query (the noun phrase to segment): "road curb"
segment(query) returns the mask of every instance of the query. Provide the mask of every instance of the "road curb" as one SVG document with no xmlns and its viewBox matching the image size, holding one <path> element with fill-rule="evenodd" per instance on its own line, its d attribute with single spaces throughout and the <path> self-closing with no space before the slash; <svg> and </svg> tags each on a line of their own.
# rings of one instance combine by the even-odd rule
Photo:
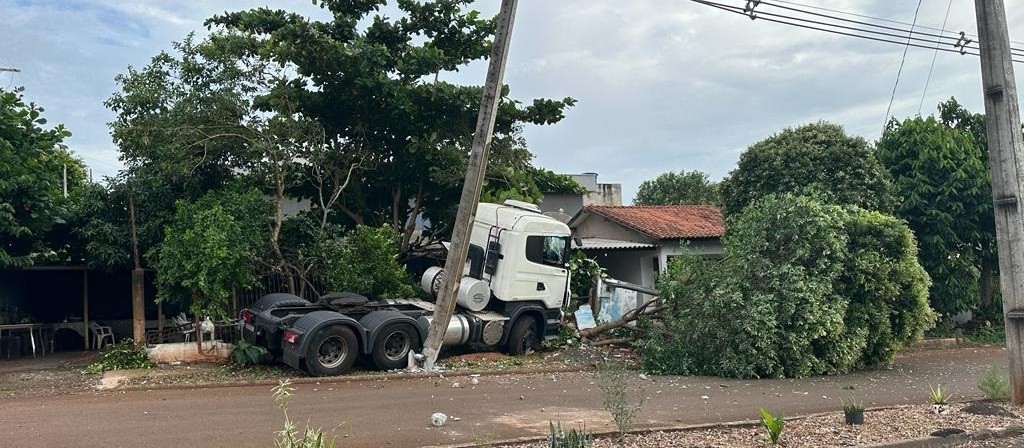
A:
<svg viewBox="0 0 1024 448">
<path fill-rule="evenodd" d="M 170 390 L 186 390 L 233 387 L 275 386 L 282 380 L 288 379 L 293 384 L 334 384 L 354 382 L 381 381 L 388 381 L 408 379 L 438 378 L 441 374 L 446 378 L 452 378 L 476 375 L 483 377 L 510 375 L 544 374 L 561 373 L 580 373 L 594 371 L 594 366 L 577 366 L 571 367 L 537 368 L 524 368 L 504 370 L 474 370 L 406 373 L 363 374 L 347 376 L 321 377 L 290 377 L 266 379 L 250 381 L 228 381 L 191 384 L 185 383 L 163 384 L 139 384 L 123 385 L 98 392 L 103 392 Z"/>
</svg>

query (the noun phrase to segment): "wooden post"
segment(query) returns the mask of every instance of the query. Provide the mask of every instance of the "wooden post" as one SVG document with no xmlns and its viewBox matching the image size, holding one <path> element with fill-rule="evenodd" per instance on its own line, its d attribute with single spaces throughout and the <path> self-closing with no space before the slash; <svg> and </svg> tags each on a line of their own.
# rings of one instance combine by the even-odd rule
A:
<svg viewBox="0 0 1024 448">
<path fill-rule="evenodd" d="M 986 130 L 989 149 L 1000 275 L 1013 404 L 1024 405 L 1024 291 L 1024 206 L 1021 201 L 1024 188 L 1024 147 L 1005 11 L 1004 0 L 975 0 L 986 115 Z"/>
<path fill-rule="evenodd" d="M 132 272 L 132 306 L 133 328 L 133 336 L 136 347 L 140 347 L 146 344 L 145 330 L 144 283 L 144 271 L 141 267 L 138 244 L 136 225 L 134 201 L 133 196 L 129 195 L 128 199 L 129 213 L 133 260 L 134 268 Z"/>
<path fill-rule="evenodd" d="M 444 267 L 444 274 L 423 351 L 425 357 L 424 368 L 429 371 L 433 370 L 449 323 L 455 308 L 457 292 L 459 288 L 464 265 L 467 259 L 470 235 L 479 200 L 487 164 L 488 153 L 503 85 L 502 81 L 507 59 L 509 44 L 518 0 L 503 0 L 501 6 L 491 54 L 466 175 L 454 226 L 451 243 Z"/>
<path fill-rule="evenodd" d="M 83 319 L 82 323 L 83 327 L 83 334 L 84 344 L 83 351 L 88 351 L 90 347 L 90 334 L 91 332 L 89 326 L 89 293 L 88 270 L 86 267 L 83 271 Z"/>
</svg>

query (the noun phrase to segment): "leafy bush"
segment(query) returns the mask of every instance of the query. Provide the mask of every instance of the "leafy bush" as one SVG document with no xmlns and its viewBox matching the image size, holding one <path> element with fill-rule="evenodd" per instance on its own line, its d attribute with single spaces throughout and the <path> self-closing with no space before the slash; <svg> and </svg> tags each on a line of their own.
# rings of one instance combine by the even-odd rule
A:
<svg viewBox="0 0 1024 448">
<path fill-rule="evenodd" d="M 272 389 L 274 399 L 284 416 L 284 424 L 282 430 L 277 432 L 274 444 L 274 448 L 333 448 L 335 440 L 333 433 L 329 435 L 318 427 L 311 427 L 308 423 L 301 432 L 288 416 L 288 409 L 289 401 L 295 389 L 291 387 L 291 381 L 283 380 Z"/>
<path fill-rule="evenodd" d="M 590 448 L 593 444 L 593 437 L 584 426 L 577 428 L 563 429 L 560 422 L 556 424 L 549 422 L 549 427 L 548 446 L 551 448 Z"/>
<path fill-rule="evenodd" d="M 994 401 L 1007 401 L 1010 397 L 1009 385 L 1007 380 L 998 367 L 993 365 L 980 380 L 977 387 L 984 393 L 987 399 Z"/>
<path fill-rule="evenodd" d="M 769 443 L 773 446 L 777 445 L 780 437 L 784 429 L 784 416 L 782 412 L 775 414 L 761 407 L 759 410 L 761 416 L 760 421 L 761 425 L 765 429 Z"/>
<path fill-rule="evenodd" d="M 100 373 L 111 370 L 118 370 L 150 368 L 156 365 L 149 358 L 145 348 L 136 348 L 132 339 L 125 339 L 120 342 L 106 346 L 98 359 L 84 369 L 84 373 L 93 374 Z"/>
<path fill-rule="evenodd" d="M 775 194 L 815 194 L 826 202 L 841 205 L 853 205 L 872 210 L 891 212 L 896 202 L 891 177 L 864 138 L 847 135 L 842 126 L 822 121 L 784 130 L 751 146 L 741 154 L 738 165 L 719 186 L 726 216 L 731 217 L 741 213 L 744 208 L 762 198 Z"/>
<path fill-rule="evenodd" d="M 328 288 L 335 291 L 347 291 L 382 298 L 398 298 L 409 297 L 415 294 L 409 275 L 405 269 L 398 261 L 398 236 L 391 226 L 372 227 L 360 225 L 348 232 L 344 241 L 335 245 L 334 254 L 325 258 Z"/>
<path fill-rule="evenodd" d="M 598 385 L 602 393 L 604 407 L 611 415 L 620 435 L 624 435 L 631 429 L 633 420 L 640 410 L 645 400 L 643 390 L 638 391 L 632 398 L 628 387 L 630 378 L 629 371 L 622 365 L 610 362 L 602 365 L 597 373 Z"/>
<path fill-rule="evenodd" d="M 605 269 L 602 268 L 595 259 L 588 257 L 583 251 L 576 251 L 571 256 L 569 262 L 569 268 L 572 274 L 570 290 L 573 296 L 582 297 L 587 297 L 593 285 L 593 278 L 595 275 L 605 277 Z"/>
<path fill-rule="evenodd" d="M 658 283 L 666 309 L 661 323 L 645 322 L 645 326 L 662 325 L 661 331 L 648 331 L 638 345 L 645 368 L 656 373 L 703 374 L 745 378 L 766 377 L 799 377 L 846 372 L 854 369 L 887 365 L 899 349 L 921 337 L 934 318 L 927 304 L 928 278 L 917 262 L 913 237 L 905 224 L 894 218 L 850 206 L 828 205 L 807 197 L 786 195 L 766 197 L 747 208 L 731 225 L 724 241 L 727 257 L 718 261 L 686 255 L 675 259 Z"/>
<path fill-rule="evenodd" d="M 231 358 L 234 363 L 243 366 L 248 366 L 260 364 L 267 351 L 264 347 L 252 344 L 244 340 L 240 340 L 231 354 Z"/>
</svg>

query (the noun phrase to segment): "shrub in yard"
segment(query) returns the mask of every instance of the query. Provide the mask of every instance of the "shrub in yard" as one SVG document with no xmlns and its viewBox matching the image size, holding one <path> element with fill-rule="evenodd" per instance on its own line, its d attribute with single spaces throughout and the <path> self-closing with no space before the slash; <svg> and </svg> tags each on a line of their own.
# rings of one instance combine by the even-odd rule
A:
<svg viewBox="0 0 1024 448">
<path fill-rule="evenodd" d="M 272 389 L 274 399 L 284 416 L 284 424 L 282 430 L 277 432 L 274 444 L 274 448 L 333 448 L 335 440 L 333 433 L 329 435 L 318 427 L 312 427 L 307 423 L 304 429 L 300 431 L 293 421 L 288 417 L 288 407 L 290 399 L 294 390 L 291 386 L 291 381 L 284 380 Z"/>
<path fill-rule="evenodd" d="M 623 365 L 612 362 L 608 362 L 600 366 L 597 372 L 598 385 L 602 393 L 604 407 L 611 415 L 620 435 L 625 435 L 632 427 L 632 423 L 635 417 L 639 412 L 645 400 L 644 394 L 642 390 L 637 391 L 633 397 L 629 390 L 630 372 Z"/>
<path fill-rule="evenodd" d="M 768 441 L 773 446 L 778 445 L 779 440 L 784 428 L 784 417 L 783 413 L 774 414 L 764 408 L 760 408 L 759 411 L 761 416 L 760 421 L 763 429 L 765 429 Z"/>
<path fill-rule="evenodd" d="M 252 344 L 244 340 L 240 340 L 231 354 L 231 358 L 234 363 L 243 366 L 248 366 L 260 364 L 267 351 L 264 347 Z"/>
<path fill-rule="evenodd" d="M 593 437 L 584 426 L 577 428 L 570 428 L 567 430 L 563 429 L 560 422 L 556 424 L 549 422 L 549 429 L 548 444 L 549 448 L 590 448 L 593 443 Z"/>
<path fill-rule="evenodd" d="M 745 378 L 764 377 L 798 377 L 846 372 L 858 368 L 881 366 L 890 362 L 898 349 L 921 337 L 934 318 L 927 304 L 928 277 L 917 262 L 913 238 L 903 221 L 851 206 L 828 205 L 807 197 L 783 195 L 764 198 L 747 207 L 730 225 L 725 243 L 726 258 L 717 261 L 685 255 L 676 259 L 658 282 L 665 308 L 661 321 L 643 323 L 648 331 L 638 345 L 645 368 L 656 373 L 703 374 Z"/>
<path fill-rule="evenodd" d="M 398 236 L 391 226 L 372 227 L 360 225 L 347 233 L 343 242 L 337 244 L 325 259 L 326 280 L 329 288 L 334 291 L 349 291 L 374 297 L 389 298 L 411 297 L 415 292 L 408 273 L 398 261 Z"/>
<path fill-rule="evenodd" d="M 85 373 L 93 374 L 100 373 L 111 370 L 120 370 L 150 368 L 155 365 L 149 358 L 147 353 L 144 348 L 136 348 L 132 339 L 125 339 L 120 342 L 106 346 L 98 359 L 84 369 Z"/>
<path fill-rule="evenodd" d="M 1009 385 L 1007 380 L 999 368 L 993 365 L 978 382 L 978 387 L 985 395 L 987 399 L 994 401 L 1007 401 L 1010 397 Z"/>
</svg>

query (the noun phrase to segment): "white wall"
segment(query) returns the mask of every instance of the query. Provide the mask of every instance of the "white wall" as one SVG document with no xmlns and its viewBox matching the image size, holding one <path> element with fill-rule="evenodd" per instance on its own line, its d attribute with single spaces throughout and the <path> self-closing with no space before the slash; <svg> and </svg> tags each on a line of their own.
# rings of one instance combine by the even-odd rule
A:
<svg viewBox="0 0 1024 448">
<path fill-rule="evenodd" d="M 662 272 L 667 268 L 669 257 L 683 254 L 687 252 L 709 257 L 718 257 L 724 255 L 724 249 L 719 238 L 709 238 L 707 239 L 683 240 L 670 240 L 662 241 L 659 251 L 659 267 Z"/>
</svg>

